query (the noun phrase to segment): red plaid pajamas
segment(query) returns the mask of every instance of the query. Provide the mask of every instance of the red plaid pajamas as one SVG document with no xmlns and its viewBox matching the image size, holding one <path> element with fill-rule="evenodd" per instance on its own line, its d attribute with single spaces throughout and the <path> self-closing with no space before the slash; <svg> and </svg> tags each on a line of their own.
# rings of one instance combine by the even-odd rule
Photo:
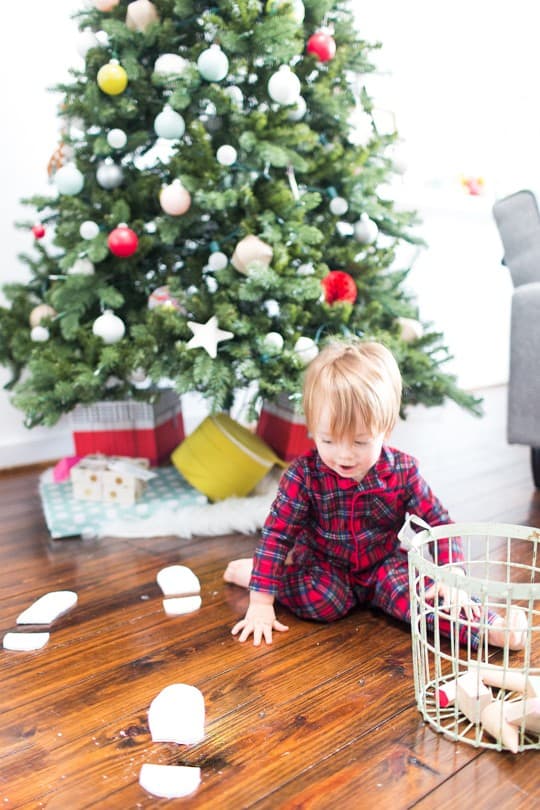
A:
<svg viewBox="0 0 540 810">
<path fill-rule="evenodd" d="M 409 575 L 407 554 L 401 547 L 397 536 L 407 512 L 417 514 L 432 526 L 451 522 L 449 515 L 419 473 L 415 459 L 400 451 L 384 445 L 379 459 L 361 482 L 339 476 L 322 462 L 316 450 L 295 460 L 283 474 L 278 491 L 263 529 L 260 543 L 255 552 L 250 589 L 274 594 L 277 600 L 303 618 L 331 622 L 345 615 L 356 605 L 373 605 L 392 616 L 410 623 Z M 435 551 L 437 564 L 461 564 L 464 558 L 460 540 L 439 540 Z M 461 640 L 465 644 L 470 631 L 473 647 L 477 642 L 473 632 L 464 627 Z M 286 557 L 292 550 L 292 563 L 285 564 Z M 451 628 L 441 624 L 441 631 L 449 633 Z"/>
</svg>

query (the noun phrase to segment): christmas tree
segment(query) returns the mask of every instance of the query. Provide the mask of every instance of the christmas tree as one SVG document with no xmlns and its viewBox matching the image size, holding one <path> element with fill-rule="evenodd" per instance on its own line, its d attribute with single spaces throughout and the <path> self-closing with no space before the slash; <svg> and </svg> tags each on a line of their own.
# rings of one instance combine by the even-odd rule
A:
<svg viewBox="0 0 540 810">
<path fill-rule="evenodd" d="M 395 265 L 400 244 L 418 242 L 416 213 L 399 209 L 381 190 L 398 169 L 393 151 L 398 133 L 380 133 L 362 79 L 374 69 L 371 56 L 375 46 L 363 41 L 348 4 L 334 0 L 219 0 L 210 5 L 199 0 L 94 0 L 77 14 L 83 69 L 71 71 L 72 80 L 55 88 L 64 98 L 60 111 L 62 142 L 50 164 L 52 194 L 25 200 L 33 214 L 24 224 L 33 245 L 21 259 L 29 268 L 30 280 L 3 288 L 10 306 L 0 309 L 0 362 L 12 369 L 13 403 L 25 413 L 27 425 L 52 424 L 76 405 L 111 399 L 151 399 L 165 379 L 180 393 L 201 391 L 213 410 L 230 409 L 236 390 L 249 390 L 251 418 L 262 403 L 284 393 L 298 397 L 304 367 L 328 336 L 355 335 L 382 340 L 395 354 L 404 376 L 404 403 L 440 404 L 447 397 L 474 411 L 479 404 L 442 369 L 449 356 L 441 335 L 420 324 L 416 304 L 404 286 L 409 268 Z M 368 134 L 359 138 L 354 122 L 359 113 L 369 124 Z"/>
</svg>

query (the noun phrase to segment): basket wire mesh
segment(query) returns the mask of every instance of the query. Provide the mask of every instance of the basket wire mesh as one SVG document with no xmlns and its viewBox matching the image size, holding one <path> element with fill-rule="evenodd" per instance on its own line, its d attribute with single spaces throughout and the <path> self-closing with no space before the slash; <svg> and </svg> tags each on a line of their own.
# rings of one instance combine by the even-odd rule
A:
<svg viewBox="0 0 540 810">
<path fill-rule="evenodd" d="M 409 547 L 409 563 L 411 606 L 411 630 L 416 703 L 425 721 L 448 738 L 475 746 L 516 752 L 540 748 L 540 530 L 518 525 L 482 523 L 458 524 L 432 527 L 413 517 L 409 519 L 427 528 L 414 535 Z M 432 584 L 462 591 L 480 607 L 480 618 L 472 618 L 433 599 L 430 588 Z M 502 646 L 494 647 L 487 642 L 490 629 L 489 615 L 494 612 L 502 617 Z M 520 635 L 524 649 L 513 651 L 515 630 L 511 622 L 518 611 L 521 621 Z M 451 539 L 461 538 L 465 561 L 452 560 Z M 441 547 L 450 549 L 450 561 L 440 565 L 438 559 Z"/>
</svg>

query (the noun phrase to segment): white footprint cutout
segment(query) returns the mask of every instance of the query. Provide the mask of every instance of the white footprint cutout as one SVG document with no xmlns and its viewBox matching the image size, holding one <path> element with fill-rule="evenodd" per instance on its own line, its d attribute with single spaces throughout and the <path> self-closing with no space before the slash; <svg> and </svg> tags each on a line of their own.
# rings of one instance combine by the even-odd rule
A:
<svg viewBox="0 0 540 810">
<path fill-rule="evenodd" d="M 38 599 L 18 616 L 16 622 L 18 624 L 50 624 L 61 615 L 66 612 L 76 604 L 78 598 L 76 593 L 72 591 L 54 591 L 46 594 Z"/>
<path fill-rule="evenodd" d="M 3 648 L 7 650 L 18 651 L 34 651 L 42 648 L 48 642 L 50 635 L 48 632 L 38 633 L 23 633 L 7 632 L 3 638 Z"/>
<path fill-rule="evenodd" d="M 144 763 L 141 768 L 139 776 L 139 783 L 146 791 L 160 798 L 178 798 L 187 796 L 194 792 L 200 784 L 201 778 L 200 768 L 196 767 L 153 764 Z"/>
<path fill-rule="evenodd" d="M 180 683 L 167 686 L 154 698 L 149 707 L 148 716 L 149 729 L 154 742 L 174 742 L 178 744 L 190 745 L 203 741 L 205 734 L 205 711 L 204 698 L 200 690 L 193 686 L 186 684 Z"/>
<path fill-rule="evenodd" d="M 181 615 L 196 611 L 201 607 L 200 584 L 198 577 L 187 566 L 179 565 L 172 565 L 160 570 L 155 578 L 165 597 L 174 597 L 163 599 L 163 607 L 167 615 Z"/>
<path fill-rule="evenodd" d="M 194 612 L 201 607 L 202 601 L 200 596 L 194 596 L 174 597 L 163 599 L 162 601 L 163 607 L 167 615 L 181 615 Z"/>
</svg>

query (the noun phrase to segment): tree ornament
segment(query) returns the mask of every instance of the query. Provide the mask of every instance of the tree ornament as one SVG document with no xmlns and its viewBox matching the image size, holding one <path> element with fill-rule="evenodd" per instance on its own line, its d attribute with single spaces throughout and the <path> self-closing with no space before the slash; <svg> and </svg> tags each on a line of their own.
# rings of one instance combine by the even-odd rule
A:
<svg viewBox="0 0 540 810">
<path fill-rule="evenodd" d="M 109 12 L 118 5 L 120 0 L 94 0 L 94 6 L 99 10 L 103 12 Z"/>
<path fill-rule="evenodd" d="M 41 322 L 46 319 L 52 319 L 56 317 L 57 313 L 52 306 L 44 303 L 38 305 L 31 310 L 29 317 L 29 323 L 31 327 L 35 327 L 41 325 Z"/>
<path fill-rule="evenodd" d="M 121 340 L 125 333 L 125 325 L 123 321 L 110 310 L 105 310 L 104 313 L 95 320 L 92 328 L 93 334 L 102 339 L 107 344 L 114 344 Z"/>
<path fill-rule="evenodd" d="M 298 97 L 294 105 L 291 109 L 287 114 L 287 119 L 296 122 L 302 120 L 306 113 L 307 109 L 307 105 L 305 100 L 302 95 Z"/>
<path fill-rule="evenodd" d="M 99 185 L 106 190 L 111 190 L 118 187 L 122 184 L 124 177 L 122 168 L 112 160 L 109 158 L 99 164 L 96 173 L 96 178 Z"/>
<path fill-rule="evenodd" d="M 89 50 L 100 47 L 100 43 L 93 31 L 90 29 L 85 29 L 79 33 L 76 47 L 79 54 L 84 60 Z"/>
<path fill-rule="evenodd" d="M 172 53 L 165 53 L 157 58 L 154 65 L 154 73 L 163 76 L 178 77 L 183 75 L 189 65 L 189 61 L 185 59 L 178 54 Z"/>
<path fill-rule="evenodd" d="M 185 312 L 179 301 L 170 294 L 170 290 L 168 284 L 157 288 L 151 293 L 148 299 L 148 309 L 151 310 L 158 308 L 174 310 Z"/>
<path fill-rule="evenodd" d="M 169 105 L 165 105 L 162 111 L 156 117 L 154 121 L 154 130 L 158 136 L 167 139 L 175 139 L 180 138 L 184 135 L 185 129 L 185 123 L 184 118 Z"/>
<path fill-rule="evenodd" d="M 145 32 L 148 27 L 159 20 L 159 16 L 155 5 L 149 0 L 134 0 L 128 4 L 126 15 L 126 25 L 128 29 L 132 31 Z"/>
<path fill-rule="evenodd" d="M 267 314 L 271 318 L 275 318 L 279 317 L 281 311 L 280 308 L 279 302 L 274 299 L 269 299 L 263 302 L 263 306 Z"/>
<path fill-rule="evenodd" d="M 266 351 L 271 355 L 278 354 L 283 350 L 284 340 L 281 334 L 276 332 L 269 332 L 264 336 L 263 341 L 263 346 Z"/>
<path fill-rule="evenodd" d="M 94 265 L 91 260 L 86 257 L 81 257 L 76 260 L 72 266 L 68 271 L 68 275 L 82 275 L 89 276 L 95 274 L 95 269 Z"/>
<path fill-rule="evenodd" d="M 46 342 L 50 338 L 50 334 L 49 329 L 38 325 L 32 328 L 30 334 L 31 340 L 34 342 Z"/>
<path fill-rule="evenodd" d="M 281 105 L 289 105 L 297 103 L 300 95 L 301 87 L 300 81 L 288 65 L 281 65 L 278 71 L 273 74 L 270 78 L 267 86 L 270 97 L 276 102 Z"/>
<path fill-rule="evenodd" d="M 326 29 L 320 29 L 308 38 L 306 49 L 307 52 L 317 57 L 320 61 L 324 62 L 332 60 L 335 56 L 336 52 L 336 44 L 330 32 Z"/>
<path fill-rule="evenodd" d="M 216 82 L 223 80 L 227 75 L 229 67 L 229 62 L 227 57 L 218 44 L 213 44 L 200 54 L 197 63 L 197 67 L 201 76 L 207 81 Z"/>
<path fill-rule="evenodd" d="M 344 271 L 335 270 L 328 273 L 321 281 L 324 292 L 324 298 L 326 303 L 331 304 L 338 302 L 347 302 L 354 303 L 357 297 L 357 286 L 352 276 Z"/>
<path fill-rule="evenodd" d="M 140 367 L 133 370 L 130 374 L 128 378 L 129 382 L 137 389 L 144 389 L 148 388 L 152 385 L 152 381 L 143 368 Z"/>
<path fill-rule="evenodd" d="M 164 186 L 161 190 L 159 197 L 160 204 L 163 210 L 168 214 L 174 216 L 178 216 L 187 212 L 191 205 L 191 197 L 188 191 L 183 185 L 179 179 L 175 179 L 170 185 Z"/>
<path fill-rule="evenodd" d="M 35 239 L 40 239 L 44 237 L 46 232 L 45 228 L 41 223 L 37 223 L 33 225 L 31 229 Z"/>
<path fill-rule="evenodd" d="M 107 241 L 109 248 L 114 255 L 121 258 L 128 258 L 136 252 L 138 245 L 138 238 L 136 233 L 123 222 L 114 229 L 109 234 Z"/>
<path fill-rule="evenodd" d="M 108 95 L 114 96 L 123 93 L 127 86 L 128 82 L 128 77 L 125 70 L 116 59 L 111 59 L 108 63 L 102 66 L 98 72 L 97 77 L 97 82 L 100 89 Z"/>
<path fill-rule="evenodd" d="M 299 265 L 297 269 L 297 274 L 300 276 L 308 276 L 313 275 L 315 271 L 313 264 L 309 263 L 304 263 Z"/>
<path fill-rule="evenodd" d="M 360 219 L 354 224 L 354 236 L 357 241 L 364 244 L 372 244 L 376 241 L 378 233 L 378 225 L 372 220 L 371 220 L 367 214 L 362 214 Z"/>
<path fill-rule="evenodd" d="M 237 85 L 231 85 L 225 88 L 224 87 L 224 92 L 229 96 L 233 103 L 236 107 L 241 108 L 243 104 L 244 97 L 242 91 Z"/>
<path fill-rule="evenodd" d="M 231 145 L 226 144 L 219 147 L 216 153 L 217 162 L 225 166 L 231 166 L 236 162 L 237 158 L 237 150 Z"/>
<path fill-rule="evenodd" d="M 213 315 L 205 324 L 189 321 L 187 324 L 194 335 L 186 345 L 186 349 L 202 347 L 214 360 L 217 355 L 217 345 L 221 342 L 232 339 L 234 334 L 228 331 L 219 329 L 217 317 Z"/>
<path fill-rule="evenodd" d="M 268 0 L 266 7 L 266 12 L 272 14 L 285 9 L 287 16 L 290 16 L 299 25 L 303 22 L 305 15 L 305 8 L 302 0 Z"/>
<path fill-rule="evenodd" d="M 122 129 L 118 128 L 114 128 L 108 132 L 107 137 L 107 141 L 110 147 L 114 149 L 122 149 L 126 145 L 127 141 L 127 135 Z"/>
<path fill-rule="evenodd" d="M 97 223 L 91 220 L 87 220 L 80 224 L 79 232 L 82 239 L 87 240 L 91 240 L 98 236 L 99 232 L 99 227 Z"/>
<path fill-rule="evenodd" d="M 231 261 L 236 270 L 246 275 L 248 274 L 249 266 L 254 262 L 258 262 L 265 267 L 269 266 L 273 257 L 273 250 L 271 246 L 263 241 L 258 237 L 254 235 L 248 235 L 237 243 Z"/>
<path fill-rule="evenodd" d="M 73 196 L 79 193 L 82 189 L 84 185 L 84 176 L 77 168 L 74 163 L 69 163 L 59 168 L 55 175 L 54 182 L 59 193 L 69 196 Z"/>
<path fill-rule="evenodd" d="M 342 197 L 334 196 L 331 200 L 329 206 L 331 213 L 336 216 L 341 216 L 345 214 L 348 210 L 348 204 L 347 200 Z"/>
<path fill-rule="evenodd" d="M 400 337 L 404 342 L 409 343 L 420 339 L 423 335 L 423 328 L 420 322 L 416 319 L 403 317 L 399 317 L 396 319 L 400 328 Z"/>
<path fill-rule="evenodd" d="M 213 271 L 217 271 L 222 270 L 226 268 L 229 262 L 229 260 L 226 254 L 218 250 L 216 250 L 209 255 L 208 264 L 209 268 Z"/>
<path fill-rule="evenodd" d="M 307 365 L 309 363 L 318 355 L 319 351 L 317 344 L 310 338 L 303 336 L 299 337 L 294 346 L 294 351 L 301 361 L 303 365 Z"/>
</svg>

